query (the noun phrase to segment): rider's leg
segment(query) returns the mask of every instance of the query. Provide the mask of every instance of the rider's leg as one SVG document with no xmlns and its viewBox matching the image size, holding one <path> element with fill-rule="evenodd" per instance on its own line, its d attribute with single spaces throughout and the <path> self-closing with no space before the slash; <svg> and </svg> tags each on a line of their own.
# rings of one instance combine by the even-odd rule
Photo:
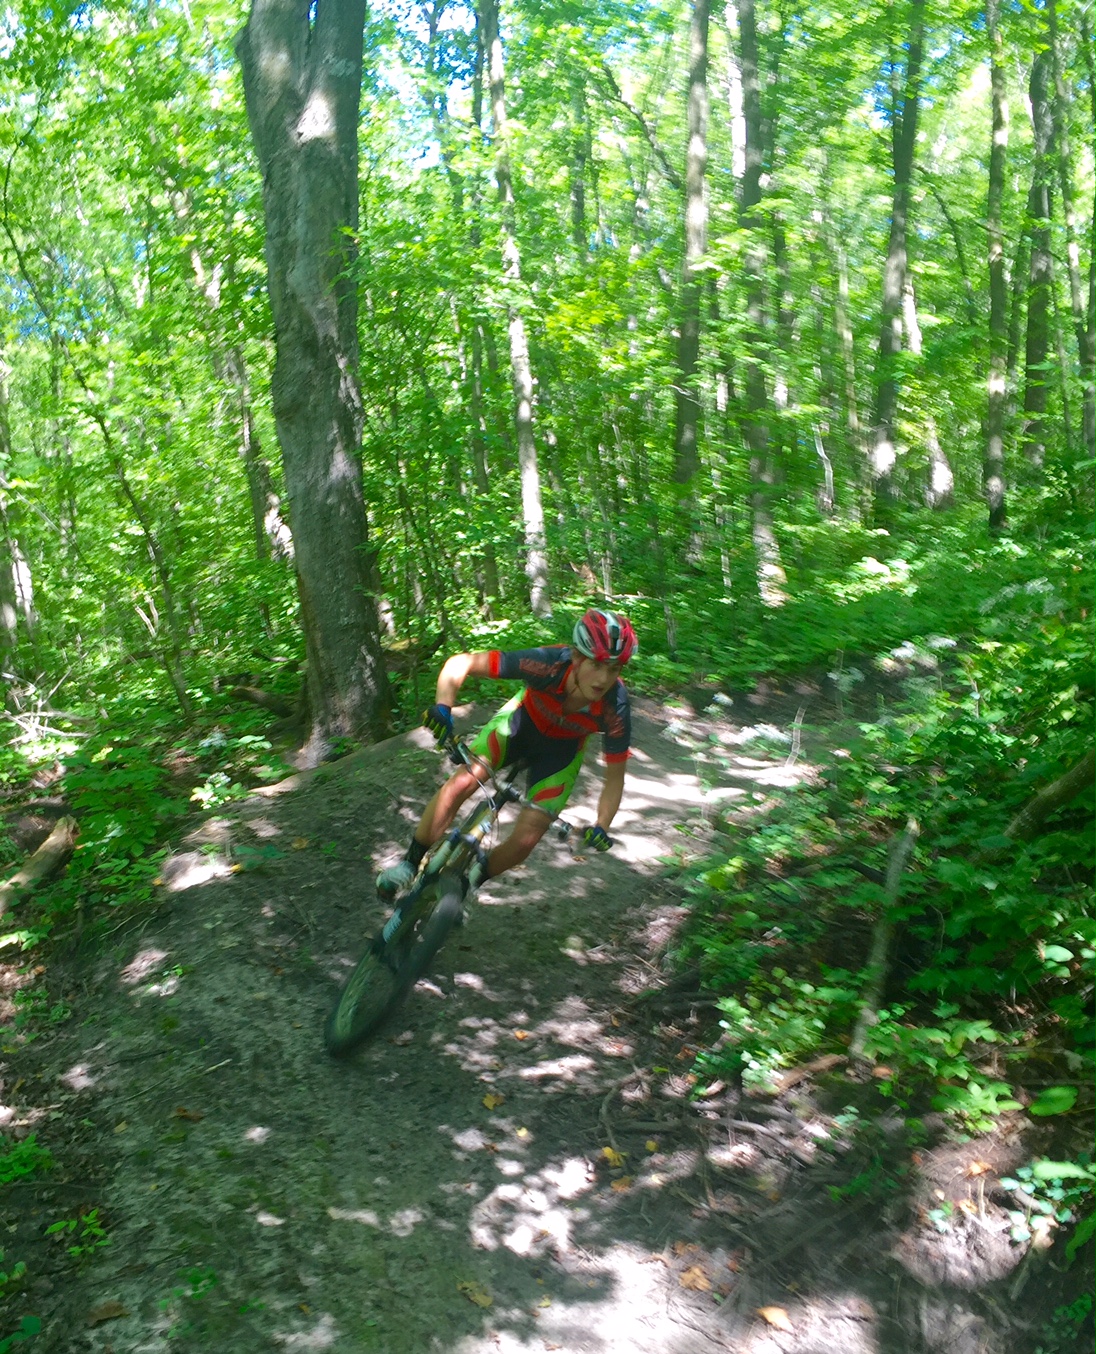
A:
<svg viewBox="0 0 1096 1354">
<path fill-rule="evenodd" d="M 548 829 L 552 820 L 550 815 L 535 809 L 525 808 L 520 812 L 510 835 L 489 853 L 487 878 L 493 878 L 523 862 L 529 855 Z"/>
<path fill-rule="evenodd" d="M 439 840 L 450 827 L 459 809 L 487 777 L 487 771 L 478 765 L 475 769 L 462 767 L 436 792 L 424 810 L 414 834 L 414 841 L 426 850 Z"/>
</svg>

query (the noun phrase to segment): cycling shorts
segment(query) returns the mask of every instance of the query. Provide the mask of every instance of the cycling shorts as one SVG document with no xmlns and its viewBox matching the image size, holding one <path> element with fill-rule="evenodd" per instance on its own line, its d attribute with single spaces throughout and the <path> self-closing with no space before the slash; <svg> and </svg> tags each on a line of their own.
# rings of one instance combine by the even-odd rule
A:
<svg viewBox="0 0 1096 1354">
<path fill-rule="evenodd" d="M 527 773 L 527 797 L 553 817 L 562 812 L 569 798 L 583 761 L 586 738 L 566 739 L 547 736 L 539 731 L 522 705 L 524 690 L 504 705 L 468 744 L 470 750 L 496 770 L 515 765 Z"/>
</svg>

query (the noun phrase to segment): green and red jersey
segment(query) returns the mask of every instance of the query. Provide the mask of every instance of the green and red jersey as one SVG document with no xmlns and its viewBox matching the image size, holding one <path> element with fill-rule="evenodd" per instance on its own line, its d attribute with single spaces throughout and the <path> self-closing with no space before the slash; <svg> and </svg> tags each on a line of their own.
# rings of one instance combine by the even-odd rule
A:
<svg viewBox="0 0 1096 1354">
<path fill-rule="evenodd" d="M 626 688 L 619 678 L 604 697 L 578 712 L 565 712 L 563 708 L 567 679 L 576 659 L 571 646 L 547 646 L 517 651 L 491 651 L 489 672 L 493 678 L 521 680 L 525 685 L 520 702 L 537 731 L 548 738 L 585 741 L 591 734 L 600 732 L 603 737 L 603 755 L 607 763 L 624 762 L 630 755 L 631 729 L 630 703 Z"/>
</svg>

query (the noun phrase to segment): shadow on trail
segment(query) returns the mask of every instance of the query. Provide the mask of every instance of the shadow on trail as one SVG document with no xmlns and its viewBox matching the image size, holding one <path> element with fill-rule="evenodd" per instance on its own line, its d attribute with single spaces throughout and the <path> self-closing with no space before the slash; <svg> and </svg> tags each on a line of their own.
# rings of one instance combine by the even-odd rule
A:
<svg viewBox="0 0 1096 1354">
<path fill-rule="evenodd" d="M 875 1163 L 833 1149 L 844 1090 L 807 1084 L 764 1107 L 725 1089 L 692 1106 L 689 1071 L 701 1028 L 687 1000 L 676 1018 L 644 1015 L 639 993 L 664 980 L 661 954 L 686 915 L 659 862 L 704 854 L 719 805 L 761 810 L 772 788 L 812 773 L 796 755 L 747 752 L 729 726 L 688 727 L 645 705 L 613 856 L 584 864 L 545 841 L 528 867 L 492 884 L 404 1009 L 356 1059 L 335 1064 L 321 1052 L 320 1029 L 338 981 L 380 916 L 370 888 L 374 869 L 397 855 L 440 772 L 415 734 L 392 740 L 208 824 L 172 877 L 171 905 L 96 961 L 85 1025 L 60 1031 L 50 1046 L 67 1111 L 87 1126 L 79 1142 L 112 1240 L 57 1290 L 31 1291 L 56 1354 L 166 1354 L 178 1350 L 490 1354 L 690 1354 L 719 1349 L 744 1354 L 986 1354 L 999 1346 L 954 1272 L 946 1285 L 919 1284 L 892 1254 L 917 1206 L 917 1172 L 849 1190 L 855 1170 L 886 1176 L 901 1147 L 881 1139 Z M 588 822 L 599 786 L 586 770 L 571 817 Z"/>
</svg>

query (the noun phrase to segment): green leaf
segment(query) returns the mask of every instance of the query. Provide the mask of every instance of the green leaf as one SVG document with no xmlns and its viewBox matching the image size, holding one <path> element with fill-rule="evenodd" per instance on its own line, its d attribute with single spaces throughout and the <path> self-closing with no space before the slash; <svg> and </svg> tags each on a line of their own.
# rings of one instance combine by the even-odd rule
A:
<svg viewBox="0 0 1096 1354">
<path fill-rule="evenodd" d="M 1090 1214 L 1078 1223 L 1072 1236 L 1066 1246 L 1065 1250 L 1067 1261 L 1071 1263 L 1075 1257 L 1077 1250 L 1091 1238 L 1096 1228 L 1096 1214 Z"/>
<path fill-rule="evenodd" d="M 1066 963 L 1074 958 L 1073 951 L 1059 945 L 1051 945 L 1044 946 L 1044 959 L 1052 963 L 1059 964 Z"/>
<path fill-rule="evenodd" d="M 1029 1108 L 1031 1114 L 1039 1116 L 1048 1116 L 1066 1113 L 1072 1109 L 1077 1099 L 1077 1088 L 1068 1086 L 1053 1086 L 1045 1089 L 1038 1095 Z"/>
<path fill-rule="evenodd" d="M 1096 1180 L 1096 1168 L 1073 1162 L 1066 1162 L 1041 1159 L 1032 1164 L 1032 1173 L 1034 1178 L 1045 1181 L 1054 1180 L 1077 1179 Z"/>
</svg>

